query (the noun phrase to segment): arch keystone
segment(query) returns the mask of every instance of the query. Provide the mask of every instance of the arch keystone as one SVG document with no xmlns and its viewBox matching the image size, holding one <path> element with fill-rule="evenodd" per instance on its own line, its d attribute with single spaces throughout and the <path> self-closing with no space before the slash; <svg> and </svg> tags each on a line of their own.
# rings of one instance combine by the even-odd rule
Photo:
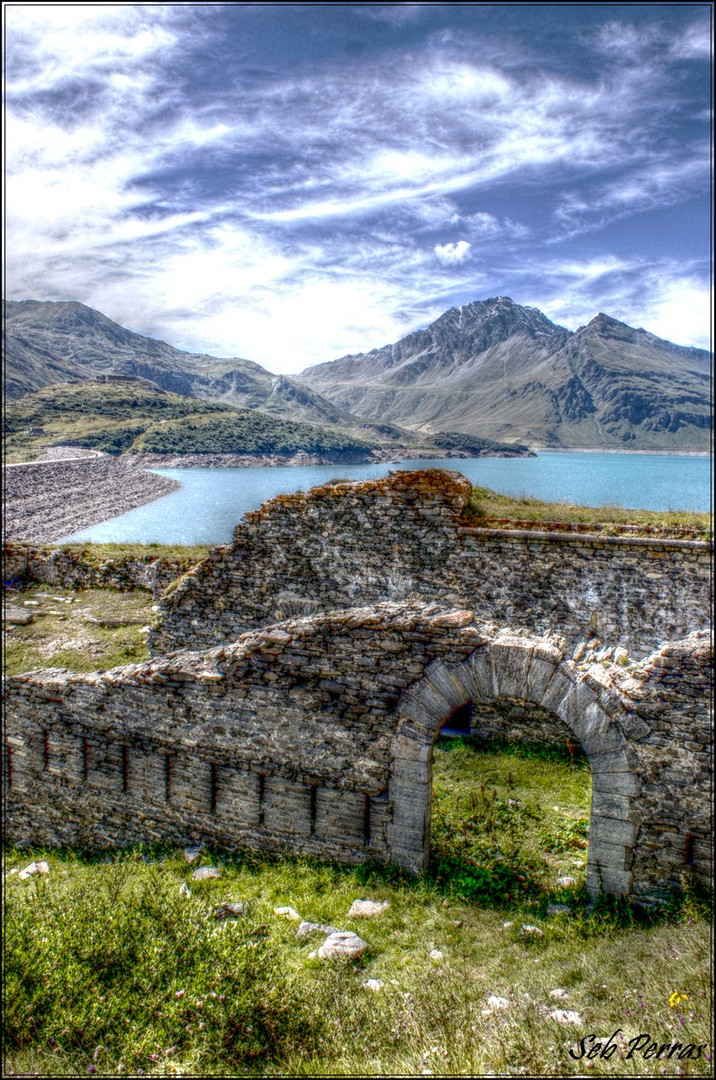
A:
<svg viewBox="0 0 716 1080">
<path fill-rule="evenodd" d="M 529 670 L 533 653 L 532 643 L 519 638 L 508 640 L 498 640 L 490 647 L 493 670 L 493 680 L 496 696 L 527 700 L 526 695 L 527 674 Z"/>
</svg>

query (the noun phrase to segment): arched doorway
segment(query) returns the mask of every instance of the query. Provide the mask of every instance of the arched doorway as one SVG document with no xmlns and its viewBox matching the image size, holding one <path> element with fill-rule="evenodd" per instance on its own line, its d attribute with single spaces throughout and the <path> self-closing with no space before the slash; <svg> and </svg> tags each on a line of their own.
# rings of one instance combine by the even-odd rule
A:
<svg viewBox="0 0 716 1080">
<path fill-rule="evenodd" d="M 569 902 L 585 883 L 592 782 L 588 761 L 568 727 L 554 715 L 538 709 L 535 723 L 529 705 L 508 700 L 498 700 L 475 707 L 474 734 L 461 734 L 443 724 L 433 745 L 431 810 L 429 840 L 429 879 L 462 900 L 488 903 L 541 897 L 547 891 L 554 900 Z"/>
<path fill-rule="evenodd" d="M 552 715 L 560 719 L 586 753 L 592 775 L 592 792 L 586 884 L 591 893 L 629 894 L 632 885 L 631 862 L 639 824 L 633 801 L 641 786 L 631 767 L 627 741 L 620 722 L 623 710 L 617 696 L 606 687 L 599 695 L 585 682 L 577 666 L 544 641 L 516 635 L 502 635 L 478 648 L 462 664 L 434 661 L 427 667 L 424 678 L 403 695 L 398 706 L 398 723 L 393 740 L 390 793 L 394 813 L 390 834 L 391 858 L 398 864 L 422 873 L 429 856 L 433 747 L 444 721 L 470 701 L 475 713 L 482 703 L 511 701 L 539 711 L 538 716 Z"/>
</svg>

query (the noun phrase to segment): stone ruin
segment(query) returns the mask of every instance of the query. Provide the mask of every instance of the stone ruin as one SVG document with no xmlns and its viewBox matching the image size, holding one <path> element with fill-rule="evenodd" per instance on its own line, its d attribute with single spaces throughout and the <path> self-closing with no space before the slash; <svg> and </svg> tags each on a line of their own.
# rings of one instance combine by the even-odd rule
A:
<svg viewBox="0 0 716 1080">
<path fill-rule="evenodd" d="M 710 547 L 702 542 L 542 530 L 469 528 L 460 520 L 471 486 L 458 474 L 429 469 L 365 483 L 341 482 L 271 501 L 237 527 L 233 544 L 221 547 L 164 593 L 150 661 L 82 676 L 54 668 L 6 679 L 6 833 L 13 843 L 101 847 L 160 841 L 303 853 L 349 863 L 378 859 L 421 872 L 429 855 L 433 745 L 440 729 L 456 715 L 467 716 L 472 733 L 537 741 L 573 739 L 587 755 L 593 778 L 587 887 L 654 903 L 679 885 L 685 871 L 711 881 L 711 638 L 709 624 Z"/>
</svg>

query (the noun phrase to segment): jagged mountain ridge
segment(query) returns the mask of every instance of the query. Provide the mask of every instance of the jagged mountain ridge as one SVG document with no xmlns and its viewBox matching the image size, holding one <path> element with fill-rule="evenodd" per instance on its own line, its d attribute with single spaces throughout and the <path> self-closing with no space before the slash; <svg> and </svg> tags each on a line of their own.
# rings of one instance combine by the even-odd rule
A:
<svg viewBox="0 0 716 1080">
<path fill-rule="evenodd" d="M 705 350 L 678 346 L 601 313 L 575 333 L 555 324 L 535 308 L 522 307 L 506 297 L 497 297 L 451 309 L 425 329 L 413 333 L 395 344 L 308 368 L 298 378 L 343 408 L 366 418 L 376 417 L 427 433 L 440 429 L 464 431 L 507 442 L 514 440 L 555 447 L 706 450 L 710 447 L 712 412 L 710 379 L 711 357 Z"/>
</svg>

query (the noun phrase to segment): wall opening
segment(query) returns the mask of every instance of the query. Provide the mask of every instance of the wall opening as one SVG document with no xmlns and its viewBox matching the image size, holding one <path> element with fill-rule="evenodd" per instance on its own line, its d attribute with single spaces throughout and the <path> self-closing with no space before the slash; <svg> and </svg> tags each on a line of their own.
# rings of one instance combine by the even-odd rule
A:
<svg viewBox="0 0 716 1080">
<path fill-rule="evenodd" d="M 556 734 L 552 743 L 512 738 L 456 737 L 450 714 L 435 741 L 431 755 L 432 790 L 427 842 L 429 873 L 441 884 L 456 890 L 466 901 L 513 901 L 548 895 L 556 902 L 568 902 L 570 895 L 585 885 L 593 778 L 585 754 L 570 753 L 567 744 L 572 732 L 556 717 L 552 717 Z"/>
<path fill-rule="evenodd" d="M 441 735 L 445 737 L 458 737 L 462 735 L 469 735 L 472 729 L 473 713 L 473 705 L 472 701 L 467 701 L 455 709 L 448 715 L 443 723 L 441 730 Z"/>
</svg>

